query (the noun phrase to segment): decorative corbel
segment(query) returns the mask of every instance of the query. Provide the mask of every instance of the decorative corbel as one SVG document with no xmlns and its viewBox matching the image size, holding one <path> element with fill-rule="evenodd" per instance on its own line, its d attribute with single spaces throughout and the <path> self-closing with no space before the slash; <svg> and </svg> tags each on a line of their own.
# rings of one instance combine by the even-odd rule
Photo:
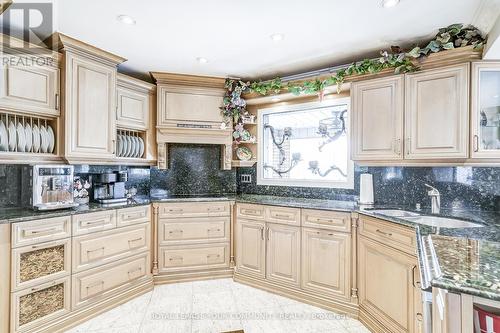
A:
<svg viewBox="0 0 500 333">
<path fill-rule="evenodd" d="M 168 157 L 168 144 L 166 143 L 159 143 L 158 146 L 158 156 L 157 165 L 158 169 L 163 170 L 169 169 L 168 168 L 169 164 Z"/>
<path fill-rule="evenodd" d="M 221 169 L 224 170 L 231 170 L 232 164 L 231 166 L 232 158 L 232 152 L 233 154 L 232 144 L 224 144 L 226 145 L 222 145 L 222 152 L 221 165 L 222 163 Z"/>
</svg>

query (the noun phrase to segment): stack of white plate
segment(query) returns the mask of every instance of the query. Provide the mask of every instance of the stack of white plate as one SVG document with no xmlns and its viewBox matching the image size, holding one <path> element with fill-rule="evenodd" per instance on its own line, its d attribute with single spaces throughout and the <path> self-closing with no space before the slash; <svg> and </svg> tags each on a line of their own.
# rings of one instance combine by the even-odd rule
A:
<svg viewBox="0 0 500 333">
<path fill-rule="evenodd" d="M 41 125 L 39 127 L 35 124 L 31 125 L 27 123 L 23 125 L 20 121 L 16 126 L 13 121 L 9 121 L 8 125 L 0 118 L 0 151 L 19 152 L 48 153 L 53 153 L 55 146 L 55 135 L 53 129 L 48 124 L 47 126 Z"/>
<path fill-rule="evenodd" d="M 123 134 L 118 134 L 117 143 L 117 157 L 139 158 L 143 157 L 145 147 L 143 139 L 140 137 Z"/>
</svg>

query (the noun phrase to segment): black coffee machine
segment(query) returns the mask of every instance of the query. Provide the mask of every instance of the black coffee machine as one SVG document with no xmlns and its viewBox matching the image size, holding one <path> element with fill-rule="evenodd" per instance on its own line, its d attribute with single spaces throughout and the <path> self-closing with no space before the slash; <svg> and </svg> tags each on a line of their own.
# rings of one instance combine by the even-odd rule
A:
<svg viewBox="0 0 500 333">
<path fill-rule="evenodd" d="M 125 183 L 128 179 L 128 175 L 126 171 L 117 171 L 119 172 L 114 172 L 95 174 L 92 175 L 93 191 L 93 200 L 99 203 L 108 205 L 125 203 L 127 200 L 125 185 Z"/>
</svg>

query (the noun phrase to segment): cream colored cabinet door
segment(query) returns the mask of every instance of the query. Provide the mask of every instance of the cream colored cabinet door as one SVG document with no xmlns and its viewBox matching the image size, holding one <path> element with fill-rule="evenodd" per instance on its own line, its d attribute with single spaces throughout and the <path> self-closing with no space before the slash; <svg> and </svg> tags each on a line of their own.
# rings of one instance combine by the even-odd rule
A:
<svg viewBox="0 0 500 333">
<path fill-rule="evenodd" d="M 150 95 L 149 90 L 153 88 L 148 86 L 145 82 L 138 82 L 135 79 L 129 78 L 124 75 L 118 75 L 117 98 L 117 113 L 116 117 L 117 125 L 129 129 L 144 130 L 148 129 L 150 108 Z"/>
<path fill-rule="evenodd" d="M 372 317 L 385 326 L 389 332 L 406 332 L 415 333 L 417 316 L 416 293 L 415 277 L 417 266 L 416 258 L 360 235 L 358 245 L 358 279 L 359 301 L 360 307 Z"/>
<path fill-rule="evenodd" d="M 405 159 L 455 159 L 468 157 L 469 117 L 469 64 L 464 64 L 438 69 L 434 69 L 406 75 L 405 84 L 405 133 L 406 139 L 405 146 Z"/>
<path fill-rule="evenodd" d="M 302 280 L 301 285 L 304 290 L 320 295 L 346 300 L 350 300 L 351 290 L 350 276 L 351 268 L 351 235 L 347 233 L 342 233 L 325 230 L 309 228 L 303 228 L 302 233 Z"/>
<path fill-rule="evenodd" d="M 265 253 L 266 249 L 265 245 L 265 223 L 263 222 L 252 221 L 239 219 L 236 225 L 236 272 L 243 274 L 247 274 L 262 278 L 265 278 Z"/>
<path fill-rule="evenodd" d="M 59 97 L 59 70 L 57 66 L 34 66 L 23 65 L 20 58 L 12 57 L 5 57 L 13 61 L 6 64 L 1 68 L 2 72 L 0 79 L 0 108 L 5 110 L 43 116 L 60 116 Z M 51 58 L 45 58 L 49 61 L 56 61 Z"/>
<path fill-rule="evenodd" d="M 358 82 L 354 82 L 351 87 L 352 143 L 352 159 L 362 161 L 398 160 L 402 159 L 403 147 L 403 122 L 404 100 L 404 76 L 400 75 L 384 78 Z"/>
<path fill-rule="evenodd" d="M 84 158 L 88 160 L 94 160 L 113 158 L 116 137 L 115 114 L 116 67 L 100 63 L 91 59 L 70 53 L 66 53 L 66 83 L 65 102 L 66 108 L 65 113 L 66 149 L 65 154 L 68 159 L 75 158 Z"/>
<path fill-rule="evenodd" d="M 472 64 L 471 92 L 471 158 L 500 158 L 500 100 L 499 96 L 500 86 L 500 62 L 477 62 Z"/>
<path fill-rule="evenodd" d="M 266 280 L 280 284 L 288 284 L 299 287 L 300 283 L 300 227 L 275 224 L 268 223 L 266 228 L 267 240 L 266 265 Z"/>
</svg>

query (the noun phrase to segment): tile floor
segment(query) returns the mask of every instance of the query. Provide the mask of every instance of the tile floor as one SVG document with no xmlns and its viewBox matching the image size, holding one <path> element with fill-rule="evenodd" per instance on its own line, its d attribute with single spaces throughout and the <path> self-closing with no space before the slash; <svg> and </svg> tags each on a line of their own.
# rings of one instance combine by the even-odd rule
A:
<svg viewBox="0 0 500 333">
<path fill-rule="evenodd" d="M 187 333 L 213 332 L 218 333 L 243 329 L 245 333 L 261 333 L 324 332 L 347 333 L 370 333 L 359 321 L 341 315 L 234 282 L 230 279 L 214 280 L 173 284 L 155 286 L 154 290 L 92 319 L 66 332 L 67 333 Z"/>
</svg>

